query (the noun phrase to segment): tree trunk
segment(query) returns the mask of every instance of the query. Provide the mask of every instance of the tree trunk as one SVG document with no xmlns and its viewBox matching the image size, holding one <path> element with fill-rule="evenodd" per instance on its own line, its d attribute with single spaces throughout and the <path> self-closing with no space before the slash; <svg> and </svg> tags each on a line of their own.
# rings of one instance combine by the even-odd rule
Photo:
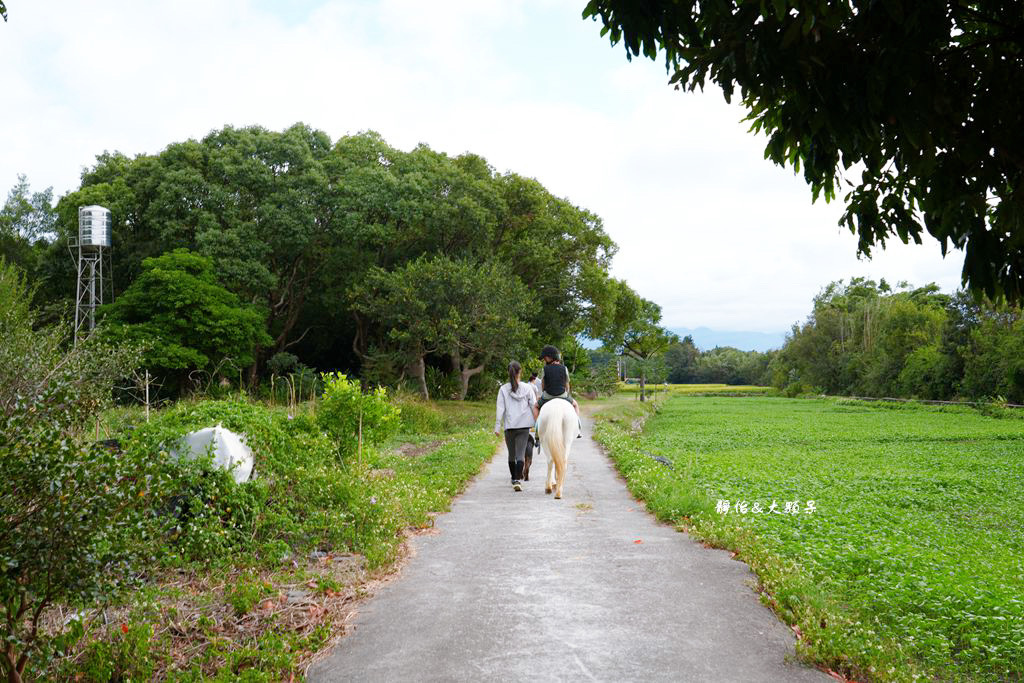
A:
<svg viewBox="0 0 1024 683">
<path fill-rule="evenodd" d="M 425 361 L 424 356 L 419 356 L 412 368 L 417 372 L 416 377 L 418 378 L 422 397 L 425 401 L 429 400 L 429 392 L 425 377 Z"/>
<path fill-rule="evenodd" d="M 255 388 L 257 383 L 259 366 L 259 358 L 263 351 L 259 346 L 254 349 L 254 362 L 248 369 L 248 386 L 251 388 Z M 239 387 L 240 391 L 243 387 Z"/>
<path fill-rule="evenodd" d="M 468 367 L 468 361 L 463 360 L 460 353 L 456 351 L 452 356 L 455 367 L 459 370 L 461 382 L 459 400 L 464 401 L 468 392 L 468 385 L 471 377 L 483 371 L 485 366 L 484 363 L 478 366 L 473 368 Z"/>
<path fill-rule="evenodd" d="M 640 376 L 640 401 L 645 401 L 645 385 L 646 375 L 645 370 L 641 369 Z"/>
<path fill-rule="evenodd" d="M 22 683 L 22 675 L 24 672 L 25 663 L 20 662 L 12 645 L 8 644 L 4 657 L 6 660 L 7 678 L 7 683 Z"/>
</svg>

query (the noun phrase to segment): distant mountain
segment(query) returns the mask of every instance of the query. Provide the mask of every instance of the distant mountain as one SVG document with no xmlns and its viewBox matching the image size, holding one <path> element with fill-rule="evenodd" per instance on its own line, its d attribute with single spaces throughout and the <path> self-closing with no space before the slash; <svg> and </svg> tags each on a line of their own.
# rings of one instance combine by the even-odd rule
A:
<svg viewBox="0 0 1024 683">
<path fill-rule="evenodd" d="M 764 351 L 781 348 L 785 340 L 785 332 L 771 333 L 744 331 L 719 331 L 710 329 L 706 327 L 692 328 L 668 328 L 673 332 L 679 335 L 681 339 L 688 335 L 692 337 L 695 345 L 702 351 L 710 350 L 718 346 L 729 346 L 745 351 Z"/>
</svg>

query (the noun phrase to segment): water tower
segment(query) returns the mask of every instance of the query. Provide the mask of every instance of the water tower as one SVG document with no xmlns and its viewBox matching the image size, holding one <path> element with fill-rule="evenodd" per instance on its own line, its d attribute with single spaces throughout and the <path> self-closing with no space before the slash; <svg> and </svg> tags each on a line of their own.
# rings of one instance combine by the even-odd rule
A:
<svg viewBox="0 0 1024 683">
<path fill-rule="evenodd" d="M 110 261 L 111 233 L 112 224 L 110 210 L 101 206 L 91 205 L 79 208 L 79 226 L 77 239 L 72 238 L 70 246 L 73 256 L 77 248 L 77 280 L 74 335 L 76 344 L 80 336 L 85 339 L 95 326 L 95 308 L 104 302 L 104 296 L 112 296 L 112 269 Z"/>
</svg>

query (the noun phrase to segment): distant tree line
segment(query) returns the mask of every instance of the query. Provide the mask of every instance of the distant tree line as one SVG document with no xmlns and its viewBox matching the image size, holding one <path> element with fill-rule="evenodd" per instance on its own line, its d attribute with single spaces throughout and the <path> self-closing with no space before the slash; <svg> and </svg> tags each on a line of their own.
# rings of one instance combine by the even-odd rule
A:
<svg viewBox="0 0 1024 683">
<path fill-rule="evenodd" d="M 894 289 L 885 282 L 854 278 L 847 283 L 834 281 L 815 298 L 812 312 L 804 324 L 794 326 L 785 345 L 771 362 L 773 385 L 781 387 L 804 387 L 832 394 L 903 397 L 925 399 L 975 399 L 1001 397 L 1013 403 L 1024 403 L 1024 320 L 1019 307 L 977 300 L 963 291 L 944 295 L 934 283 L 917 289 L 903 282 Z"/>
<path fill-rule="evenodd" d="M 27 274 L 41 322 L 66 318 L 73 303 L 75 270 L 66 245 L 77 233 L 77 207 L 96 204 L 110 208 L 113 218 L 113 275 L 117 301 L 100 310 L 107 336 L 144 344 L 144 363 L 173 395 L 189 389 L 199 376 L 253 386 L 280 367 L 344 370 L 375 384 L 408 383 L 425 395 L 465 398 L 474 378 L 487 374 L 496 380 L 509 359 L 533 357 L 545 342 L 568 347 L 579 334 L 620 344 L 630 332 L 631 317 L 657 309 L 607 272 L 616 247 L 596 215 L 548 192 L 537 180 L 495 171 L 483 158 L 470 152 L 453 158 L 422 145 L 408 152 L 395 149 L 372 131 L 332 140 L 324 133 L 299 123 L 283 131 L 226 127 L 200 139 L 174 143 L 158 153 L 134 156 L 104 152 L 82 175 L 80 187 L 53 202 L 52 192 L 33 193 L 22 176 L 0 211 L 0 256 Z M 490 393 L 493 382 L 474 383 Z"/>
<path fill-rule="evenodd" d="M 651 368 L 657 369 L 653 380 L 674 383 L 711 383 L 772 385 L 792 395 L 809 392 L 877 397 L 897 397 L 933 400 L 1002 398 L 1012 403 L 1024 403 L 1024 317 L 1019 307 L 978 299 L 964 291 L 946 295 L 934 284 L 916 288 L 904 282 L 894 288 L 886 282 L 854 277 L 849 282 L 835 281 L 814 298 L 812 311 L 804 323 L 794 325 L 781 349 L 763 353 L 723 347 L 700 351 L 689 336 L 670 345 Z M 627 364 L 626 372 L 635 377 L 635 368 Z"/>
</svg>

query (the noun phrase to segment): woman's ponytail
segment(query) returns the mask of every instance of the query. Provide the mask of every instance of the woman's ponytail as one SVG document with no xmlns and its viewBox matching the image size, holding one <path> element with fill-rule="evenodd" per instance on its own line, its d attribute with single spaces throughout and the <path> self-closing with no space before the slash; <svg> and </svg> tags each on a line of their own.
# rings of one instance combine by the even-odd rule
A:
<svg viewBox="0 0 1024 683">
<path fill-rule="evenodd" d="M 512 393 L 516 393 L 518 390 L 518 376 L 521 371 L 521 366 L 518 362 L 513 360 L 508 367 L 509 379 Z"/>
</svg>

